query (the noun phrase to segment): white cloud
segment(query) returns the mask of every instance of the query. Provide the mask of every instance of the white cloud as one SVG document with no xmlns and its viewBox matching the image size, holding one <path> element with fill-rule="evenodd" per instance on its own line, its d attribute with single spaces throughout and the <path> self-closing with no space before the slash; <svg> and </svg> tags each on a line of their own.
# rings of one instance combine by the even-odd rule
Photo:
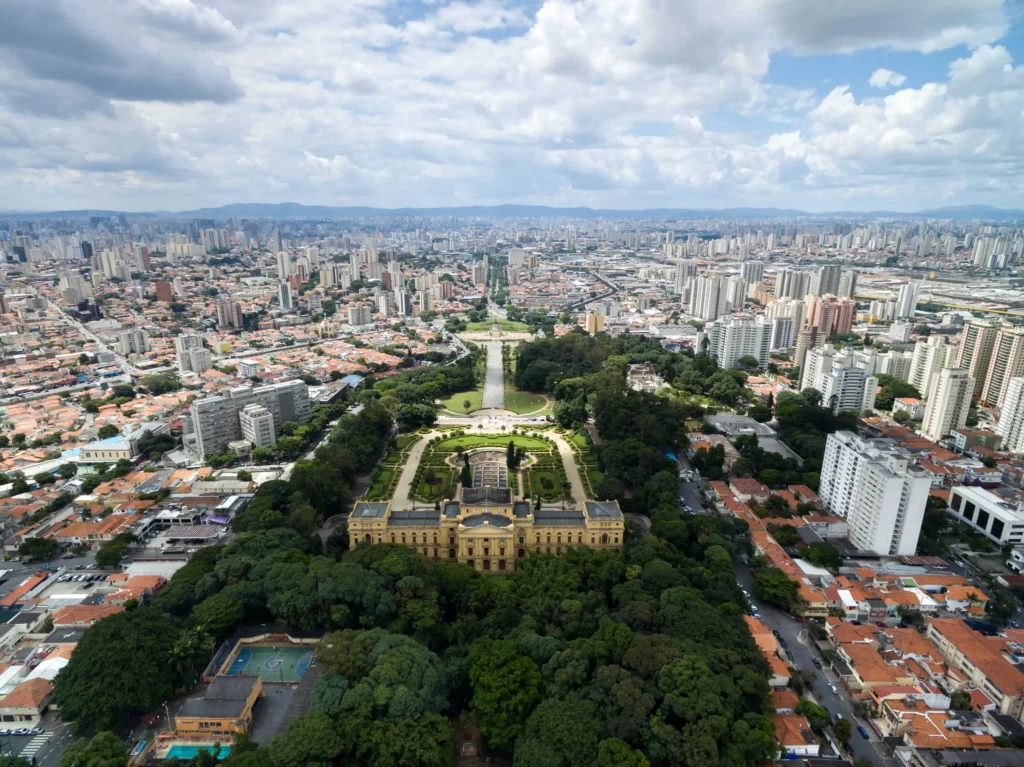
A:
<svg viewBox="0 0 1024 767">
<path fill-rule="evenodd" d="M 998 40 L 1008 28 L 1005 0 L 761 0 L 546 0 L 533 12 L 508 0 L 459 0 L 407 7 L 396 0 L 289 0 L 138 0 L 113 28 L 77 0 L 11 0 L 25 5 L 25 22 L 47 12 L 54 19 L 48 39 L 25 55 L 26 43 L 0 30 L 0 86 L 0 207 L 188 208 L 245 200 L 396 206 L 512 202 L 622 206 L 781 204 L 820 208 L 834 201 L 873 207 L 889 193 L 899 205 L 928 204 L 935 193 L 980 194 L 1005 204 L 1004 191 L 1015 196 L 1024 147 L 1014 115 L 1024 108 L 1022 75 Z M 859 102 L 845 86 L 826 95 L 772 80 L 770 65 L 775 55 L 871 49 L 883 66 L 887 50 L 935 51 L 959 44 L 972 50 L 936 82 Z M 882 66 L 869 80 L 875 88 L 901 87 L 906 78 Z M 635 136 L 630 129 L 644 123 L 667 126 L 664 135 Z"/>
<path fill-rule="evenodd" d="M 879 68 L 874 71 L 869 79 L 869 83 L 872 87 L 880 89 L 887 89 L 891 87 L 898 87 L 904 84 L 907 78 L 903 75 L 884 68 Z"/>
</svg>

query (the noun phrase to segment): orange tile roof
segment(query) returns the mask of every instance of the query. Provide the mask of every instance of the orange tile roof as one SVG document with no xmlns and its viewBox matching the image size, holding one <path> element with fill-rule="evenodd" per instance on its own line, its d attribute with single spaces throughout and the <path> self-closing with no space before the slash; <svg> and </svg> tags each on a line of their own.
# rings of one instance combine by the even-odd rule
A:
<svg viewBox="0 0 1024 767">
<path fill-rule="evenodd" d="M 817 743 L 808 721 L 804 716 L 794 713 L 787 714 L 777 714 L 772 717 L 772 721 L 778 742 L 785 747 L 804 746 Z"/>
<path fill-rule="evenodd" d="M 963 621 L 952 619 L 933 619 L 930 624 L 936 631 L 947 639 L 979 670 L 986 676 L 991 684 L 1005 694 L 1015 696 L 1024 695 L 1024 674 L 1009 662 L 997 651 L 983 641 L 983 635 L 970 629 Z"/>
<path fill-rule="evenodd" d="M 68 605 L 59 609 L 53 614 L 52 618 L 54 626 L 65 626 L 85 624 L 91 624 L 106 617 L 124 611 L 124 606 L 97 604 L 95 605 Z"/>
<path fill-rule="evenodd" d="M 48 576 L 31 576 L 0 599 L 0 606 L 8 607 L 17 604 L 30 591 L 45 581 Z"/>
<path fill-rule="evenodd" d="M 12 708 L 35 709 L 42 705 L 52 690 L 52 684 L 43 677 L 24 681 L 17 685 L 12 692 L 0 700 L 0 708 Z"/>
</svg>

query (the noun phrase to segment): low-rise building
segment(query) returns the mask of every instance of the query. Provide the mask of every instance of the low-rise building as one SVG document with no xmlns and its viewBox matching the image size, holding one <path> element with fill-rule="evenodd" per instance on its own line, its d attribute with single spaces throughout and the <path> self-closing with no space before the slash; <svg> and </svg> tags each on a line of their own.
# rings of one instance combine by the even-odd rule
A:
<svg viewBox="0 0 1024 767">
<path fill-rule="evenodd" d="M 956 486 L 950 492 L 949 508 L 959 521 L 970 526 L 1001 546 L 1006 545 L 1016 546 L 1024 543 L 1024 508 L 1022 504 L 1009 501 L 990 491 L 980 487 Z"/>
<path fill-rule="evenodd" d="M 252 723 L 253 708 L 263 693 L 262 680 L 257 676 L 216 676 L 202 697 L 186 700 L 174 720 L 175 735 L 186 737 L 232 736 L 237 733 L 247 733 Z"/>
</svg>

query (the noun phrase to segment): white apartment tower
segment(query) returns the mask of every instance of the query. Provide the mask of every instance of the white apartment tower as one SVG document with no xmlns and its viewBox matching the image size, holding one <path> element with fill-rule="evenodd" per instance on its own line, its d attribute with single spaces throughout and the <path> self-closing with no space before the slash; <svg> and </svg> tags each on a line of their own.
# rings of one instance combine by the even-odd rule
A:
<svg viewBox="0 0 1024 767">
<path fill-rule="evenodd" d="M 873 377 L 874 360 L 863 360 L 850 351 L 837 352 L 831 343 L 808 351 L 801 378 L 800 391 L 810 388 L 818 390 L 822 395 L 822 404 L 837 413 L 850 410 L 860 413 L 873 408 L 877 387 L 877 378 Z"/>
<path fill-rule="evenodd" d="M 348 321 L 350 325 L 356 326 L 369 325 L 372 321 L 372 312 L 370 307 L 366 305 L 355 305 L 348 308 Z"/>
<path fill-rule="evenodd" d="M 980 393 L 980 399 L 985 405 L 998 406 L 1003 403 L 1009 383 L 1013 379 L 1024 375 L 1024 329 L 1007 326 L 1002 326 L 996 335 L 992 348 L 988 367 Z"/>
<path fill-rule="evenodd" d="M 947 339 L 943 336 L 932 335 L 926 340 L 918 341 L 915 346 L 909 374 L 908 382 L 918 390 L 924 399 L 929 398 L 931 388 L 935 381 L 940 370 L 953 366 L 955 349 L 947 343 Z"/>
<path fill-rule="evenodd" d="M 908 556 L 915 554 L 922 521 L 931 483 L 926 475 L 913 469 L 905 452 L 884 442 L 865 440 L 850 432 L 840 431 L 829 435 L 822 467 L 819 495 L 826 510 L 849 521 L 850 541 L 858 548 L 881 555 Z"/>
<path fill-rule="evenodd" d="M 920 283 L 911 281 L 900 287 L 897 299 L 896 314 L 896 318 L 913 318 L 916 312 L 916 308 L 920 291 Z"/>
<path fill-rule="evenodd" d="M 996 430 L 1002 437 L 1002 449 L 1018 454 L 1024 453 L 1024 377 L 1018 377 L 1010 380 L 1007 387 Z"/>
<path fill-rule="evenodd" d="M 203 346 L 202 336 L 192 333 L 185 333 L 178 336 L 175 340 L 175 347 L 178 371 L 183 374 L 189 372 L 200 374 L 212 367 L 212 353 Z"/>
<path fill-rule="evenodd" d="M 276 446 L 276 436 L 274 418 L 270 411 L 260 404 L 252 403 L 245 406 L 238 414 L 242 438 L 248 442 L 254 447 L 267 447 L 272 448 Z"/>
<path fill-rule="evenodd" d="M 770 345 L 772 326 L 761 317 L 755 318 L 749 315 L 739 314 L 721 318 L 706 327 L 709 343 L 708 353 L 715 358 L 722 369 L 735 368 L 741 358 L 747 356 L 754 357 L 762 368 L 767 365 Z"/>
<path fill-rule="evenodd" d="M 933 441 L 939 441 L 955 429 L 965 425 L 974 390 L 975 381 L 966 370 L 946 368 L 940 371 L 933 390 L 928 398 L 921 430 L 922 435 Z"/>
<path fill-rule="evenodd" d="M 732 310 L 728 300 L 728 283 L 722 275 L 704 274 L 696 278 L 693 283 L 690 305 L 690 314 L 704 321 L 713 321 Z"/>
<path fill-rule="evenodd" d="M 190 432 L 184 436 L 185 445 L 195 454 L 202 456 L 223 453 L 229 443 L 243 438 L 240 414 L 248 405 L 256 404 L 268 411 L 272 417 L 275 432 L 284 422 L 306 423 L 310 417 L 310 402 L 307 384 L 294 380 L 262 387 L 242 386 L 231 389 L 225 394 L 196 401 L 191 404 Z"/>
<path fill-rule="evenodd" d="M 291 284 L 286 281 L 280 281 L 278 286 L 279 288 L 279 303 L 281 311 L 286 313 L 294 311 L 294 299 Z"/>
<path fill-rule="evenodd" d="M 975 380 L 975 396 L 980 396 L 985 382 L 998 329 L 994 323 L 973 319 L 965 323 L 959 338 L 956 362 L 956 367 L 966 370 Z"/>
<path fill-rule="evenodd" d="M 144 330 L 138 329 L 128 329 L 120 332 L 119 337 L 119 342 L 122 354 L 126 356 L 133 353 L 140 354 L 145 354 L 148 346 L 148 335 Z"/>
</svg>

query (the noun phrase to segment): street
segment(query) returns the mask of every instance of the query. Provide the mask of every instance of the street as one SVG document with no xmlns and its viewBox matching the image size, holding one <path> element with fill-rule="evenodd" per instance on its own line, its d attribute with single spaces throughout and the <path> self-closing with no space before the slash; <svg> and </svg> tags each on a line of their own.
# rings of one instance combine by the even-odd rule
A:
<svg viewBox="0 0 1024 767">
<path fill-rule="evenodd" d="M 827 708 L 834 720 L 838 712 L 853 724 L 853 735 L 848 744 L 854 758 L 867 758 L 880 767 L 887 764 L 875 746 L 876 733 L 865 718 L 858 719 L 854 715 L 853 704 L 845 690 L 839 684 L 838 677 L 829 670 L 814 668 L 812 657 L 818 657 L 817 649 L 811 649 L 813 642 L 806 629 L 807 624 L 797 622 L 773 606 L 762 603 L 754 596 L 749 568 L 736 557 L 734 561 L 738 581 L 751 595 L 750 603 L 757 608 L 761 616 L 760 621 L 770 629 L 779 631 L 793 655 L 792 665 L 801 670 L 808 670 L 817 674 L 811 689 L 815 702 Z M 864 740 L 855 727 L 859 724 L 863 724 L 873 740 Z M 830 683 L 836 685 L 839 693 L 834 695 L 828 687 Z"/>
</svg>

